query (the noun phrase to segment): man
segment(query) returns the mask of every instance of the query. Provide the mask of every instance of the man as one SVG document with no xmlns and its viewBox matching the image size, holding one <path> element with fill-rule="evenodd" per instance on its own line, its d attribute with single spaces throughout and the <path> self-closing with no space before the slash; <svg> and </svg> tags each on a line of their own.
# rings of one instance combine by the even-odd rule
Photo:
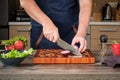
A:
<svg viewBox="0 0 120 80">
<path fill-rule="evenodd" d="M 86 37 L 86 33 L 88 26 L 91 13 L 92 1 L 93 0 L 20 0 L 20 3 L 21 5 L 26 11 L 32 19 L 31 22 L 32 26 L 31 35 L 31 46 L 34 48 L 37 41 L 40 35 L 42 34 L 44 35 L 40 41 L 39 49 L 40 48 L 58 48 L 58 45 L 57 47 L 56 42 L 59 38 L 59 37 L 63 39 L 65 41 L 69 43 L 73 46 L 77 45 L 75 44 L 80 44 L 79 49 L 77 49 L 81 52 L 85 51 L 87 44 L 85 37 Z M 77 29 L 77 33 L 74 32 L 75 26 Z M 74 30 L 73 28 L 74 25 Z"/>
</svg>

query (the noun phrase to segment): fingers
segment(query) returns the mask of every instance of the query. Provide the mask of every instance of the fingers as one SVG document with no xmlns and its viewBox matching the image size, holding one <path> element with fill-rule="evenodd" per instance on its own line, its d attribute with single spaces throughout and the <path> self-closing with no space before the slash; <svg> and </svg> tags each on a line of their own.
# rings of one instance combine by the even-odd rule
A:
<svg viewBox="0 0 120 80">
<path fill-rule="evenodd" d="M 87 47 L 86 48 L 87 44 L 86 40 L 82 41 L 81 40 L 79 50 L 80 52 L 84 52 L 85 51 Z"/>
<path fill-rule="evenodd" d="M 50 32 L 43 35 L 45 36 L 45 37 L 52 42 L 56 42 L 57 41 L 59 37 L 58 33 Z"/>
<path fill-rule="evenodd" d="M 56 43 L 59 38 L 59 36 L 58 31 L 55 35 L 54 33 L 54 39 L 51 41 L 55 43 L 55 41 Z"/>
<path fill-rule="evenodd" d="M 45 33 L 44 35 L 48 40 L 53 41 L 54 37 L 52 33 Z"/>
<path fill-rule="evenodd" d="M 81 52 L 84 52 L 86 50 L 87 46 L 87 42 L 85 38 L 76 37 L 78 38 L 74 38 L 71 45 L 72 45 L 74 48 L 75 44 L 79 43 L 80 45 L 81 46 L 77 49 Z"/>
</svg>

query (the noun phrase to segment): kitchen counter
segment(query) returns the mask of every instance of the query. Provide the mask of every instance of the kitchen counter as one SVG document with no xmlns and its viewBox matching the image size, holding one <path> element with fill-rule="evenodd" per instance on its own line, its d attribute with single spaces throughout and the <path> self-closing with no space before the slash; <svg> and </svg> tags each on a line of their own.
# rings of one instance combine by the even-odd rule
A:
<svg viewBox="0 0 120 80">
<path fill-rule="evenodd" d="M 31 25 L 31 23 L 29 22 L 9 22 L 8 25 Z"/>
<path fill-rule="evenodd" d="M 118 21 L 102 21 L 100 22 L 90 21 L 90 24 L 88 25 L 112 25 L 119 26 L 120 24 L 120 22 Z M 9 25 L 31 25 L 31 23 L 29 22 L 9 22 Z"/>
<path fill-rule="evenodd" d="M 104 25 L 108 26 L 106 25 L 118 26 L 120 25 L 120 22 L 114 21 L 105 21 L 97 22 L 91 21 L 89 25 L 101 25 L 106 26 Z"/>
<path fill-rule="evenodd" d="M 32 55 L 31 57 L 26 58 L 22 63 L 20 66 L 16 67 L 4 67 L 0 62 L 0 80 L 119 80 L 120 78 L 120 68 L 116 68 L 114 69 L 110 67 L 103 66 L 99 63 L 91 64 L 44 64 L 34 65 L 32 62 L 32 57 L 33 59 Z"/>
</svg>

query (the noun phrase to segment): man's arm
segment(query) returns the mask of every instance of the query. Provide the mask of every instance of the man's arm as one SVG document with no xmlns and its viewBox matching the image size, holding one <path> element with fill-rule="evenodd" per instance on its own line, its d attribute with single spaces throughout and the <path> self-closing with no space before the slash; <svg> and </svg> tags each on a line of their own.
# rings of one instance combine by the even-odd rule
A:
<svg viewBox="0 0 120 80">
<path fill-rule="evenodd" d="M 49 40 L 53 42 L 56 42 L 58 40 L 59 36 L 57 27 L 55 26 L 51 20 L 38 6 L 34 0 L 20 0 L 20 3 L 22 7 L 23 7 L 30 17 L 39 23 L 43 26 L 43 33 L 45 37 Z"/>
<path fill-rule="evenodd" d="M 92 6 L 92 0 L 79 0 L 80 11 L 79 16 L 79 23 L 77 35 L 78 34 L 81 36 L 85 37 L 86 35 L 87 29 L 88 27 L 91 14 Z"/>
<path fill-rule="evenodd" d="M 76 43 L 80 43 L 79 51 L 82 52 L 86 50 L 87 44 L 85 37 L 86 37 L 86 34 L 88 27 L 91 14 L 92 6 L 92 0 L 79 0 L 80 11 L 79 14 L 79 23 L 77 32 L 75 36 L 72 41 L 72 46 L 75 46 Z"/>
</svg>

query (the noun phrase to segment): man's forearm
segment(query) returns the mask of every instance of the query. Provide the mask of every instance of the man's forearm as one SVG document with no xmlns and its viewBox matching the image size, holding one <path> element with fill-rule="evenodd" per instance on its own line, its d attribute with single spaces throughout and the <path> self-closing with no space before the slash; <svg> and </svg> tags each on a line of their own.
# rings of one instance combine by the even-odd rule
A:
<svg viewBox="0 0 120 80">
<path fill-rule="evenodd" d="M 32 19 L 33 19 L 44 26 L 45 25 L 47 25 L 45 24 L 51 22 L 51 21 L 48 16 L 44 14 L 42 10 L 38 7 L 34 0 L 20 0 L 20 3 L 21 5 Z"/>
<path fill-rule="evenodd" d="M 86 35 L 86 33 L 88 26 L 91 14 L 92 6 L 92 0 L 79 0 L 80 10 L 79 17 L 79 21 L 78 34 L 81 36 L 85 37 Z"/>
</svg>

